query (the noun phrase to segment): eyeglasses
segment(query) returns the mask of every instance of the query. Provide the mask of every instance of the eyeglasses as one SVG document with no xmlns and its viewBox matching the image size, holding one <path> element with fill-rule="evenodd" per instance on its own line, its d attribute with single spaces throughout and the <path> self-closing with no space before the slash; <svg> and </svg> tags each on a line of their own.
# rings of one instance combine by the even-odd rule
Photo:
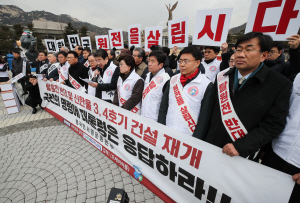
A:
<svg viewBox="0 0 300 203">
<path fill-rule="evenodd" d="M 193 62 L 187 59 L 184 60 L 179 60 L 178 63 L 181 64 L 182 63 L 186 65 L 187 64 L 191 62 Z"/>
<path fill-rule="evenodd" d="M 119 63 L 119 67 L 120 66 L 126 65 L 127 64 Z"/>
<path fill-rule="evenodd" d="M 271 54 L 273 54 L 280 53 L 274 50 L 272 50 L 268 53 Z"/>
<path fill-rule="evenodd" d="M 94 60 L 88 60 L 89 63 L 93 63 L 97 61 Z"/>
<path fill-rule="evenodd" d="M 138 55 L 131 55 L 134 57 L 138 57 Z"/>
<path fill-rule="evenodd" d="M 242 49 L 238 49 L 236 50 L 236 54 L 239 55 L 243 52 L 244 53 L 247 55 L 251 54 L 255 51 L 262 51 L 260 50 L 256 50 L 249 48 L 243 50 Z"/>
</svg>

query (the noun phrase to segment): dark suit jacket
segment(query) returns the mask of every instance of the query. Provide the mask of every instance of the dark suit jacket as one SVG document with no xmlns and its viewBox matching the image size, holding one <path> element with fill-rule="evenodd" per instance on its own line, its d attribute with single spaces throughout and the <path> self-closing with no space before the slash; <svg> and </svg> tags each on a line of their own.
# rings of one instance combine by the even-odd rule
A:
<svg viewBox="0 0 300 203">
<path fill-rule="evenodd" d="M 237 115 L 249 133 L 233 143 L 224 126 L 221 119 L 221 114 L 218 99 L 215 100 L 213 111 L 209 126 L 209 130 L 207 135 L 205 141 L 222 148 L 228 143 L 232 143 L 242 157 L 246 157 L 249 155 L 253 155 L 255 152 L 280 134 L 284 128 L 286 123 L 286 117 L 288 114 L 290 93 L 291 95 L 292 84 L 289 80 L 280 74 L 270 70 L 267 66 L 263 65 L 261 69 L 253 76 L 247 80 L 243 86 L 233 95 L 233 84 L 235 69 L 235 67 L 226 72 L 225 74 L 229 75 L 229 84 L 231 100 Z M 214 84 L 215 94 L 217 94 L 217 80 Z"/>
</svg>

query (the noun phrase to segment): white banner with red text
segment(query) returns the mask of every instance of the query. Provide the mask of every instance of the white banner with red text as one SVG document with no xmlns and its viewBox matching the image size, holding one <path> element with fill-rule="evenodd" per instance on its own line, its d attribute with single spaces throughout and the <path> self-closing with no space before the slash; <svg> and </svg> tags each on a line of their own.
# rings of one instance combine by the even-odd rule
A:
<svg viewBox="0 0 300 203">
<path fill-rule="evenodd" d="M 291 176 L 240 157 L 231 157 L 223 154 L 221 149 L 175 130 L 94 97 L 63 85 L 53 82 L 39 81 L 40 94 L 43 100 L 42 106 L 51 114 L 72 129 L 123 169 L 166 202 L 213 202 L 217 203 L 242 202 L 288 202 L 294 183 Z"/>
</svg>

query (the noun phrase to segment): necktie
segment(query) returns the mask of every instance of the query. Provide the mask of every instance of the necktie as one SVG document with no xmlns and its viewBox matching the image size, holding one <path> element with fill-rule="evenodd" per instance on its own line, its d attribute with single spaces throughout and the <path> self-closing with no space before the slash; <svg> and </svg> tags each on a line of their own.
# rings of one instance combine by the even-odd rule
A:
<svg viewBox="0 0 300 203">
<path fill-rule="evenodd" d="M 243 85 L 242 84 L 246 79 L 244 77 L 240 77 L 242 78 L 239 78 L 239 85 Z"/>
</svg>

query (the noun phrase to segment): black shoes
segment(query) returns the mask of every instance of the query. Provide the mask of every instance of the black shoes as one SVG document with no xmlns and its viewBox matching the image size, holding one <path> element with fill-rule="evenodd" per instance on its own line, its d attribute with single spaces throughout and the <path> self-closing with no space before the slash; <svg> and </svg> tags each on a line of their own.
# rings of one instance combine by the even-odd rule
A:
<svg viewBox="0 0 300 203">
<path fill-rule="evenodd" d="M 32 114 L 34 114 L 38 111 L 37 110 L 36 108 L 33 108 Z"/>
</svg>

